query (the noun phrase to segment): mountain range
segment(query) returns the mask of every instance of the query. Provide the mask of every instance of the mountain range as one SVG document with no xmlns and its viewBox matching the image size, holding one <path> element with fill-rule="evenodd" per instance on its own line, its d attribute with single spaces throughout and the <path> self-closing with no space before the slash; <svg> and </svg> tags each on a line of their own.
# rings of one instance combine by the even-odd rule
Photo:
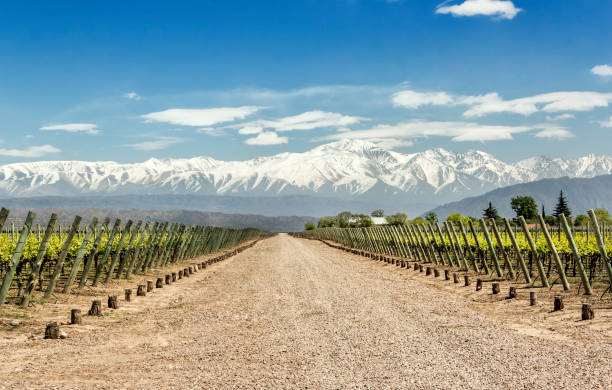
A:
<svg viewBox="0 0 612 390">
<path fill-rule="evenodd" d="M 389 211 L 404 211 L 413 216 L 438 205 L 480 195 L 496 188 L 548 178 L 569 177 L 587 178 L 612 173 L 612 157 L 601 155 L 590 155 L 575 159 L 550 158 L 538 156 L 511 163 L 506 163 L 485 152 L 476 150 L 456 153 L 439 148 L 416 153 L 404 154 L 384 149 L 371 142 L 359 140 L 343 140 L 319 146 L 302 153 L 285 153 L 243 161 L 223 161 L 204 156 L 187 159 L 150 159 L 144 162 L 124 164 L 115 162 L 49 161 L 17 163 L 0 166 L 0 197 L 9 198 L 37 197 L 130 196 L 134 195 L 156 197 L 169 195 L 241 198 L 242 202 L 257 204 L 263 199 L 275 210 L 269 215 L 296 215 L 295 208 L 300 208 L 300 215 L 323 215 L 320 205 L 336 200 L 363 213 L 381 207 Z M 280 198 L 297 200 L 281 202 L 284 207 L 274 208 L 274 202 Z M 250 213 L 263 213 L 255 206 Z M 204 203 L 195 209 L 208 210 Z"/>
</svg>

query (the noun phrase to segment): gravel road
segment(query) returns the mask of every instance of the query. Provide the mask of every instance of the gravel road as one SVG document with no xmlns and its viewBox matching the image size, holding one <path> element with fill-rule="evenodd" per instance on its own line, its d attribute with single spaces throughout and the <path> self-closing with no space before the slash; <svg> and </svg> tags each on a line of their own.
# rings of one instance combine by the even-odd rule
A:
<svg viewBox="0 0 612 390">
<path fill-rule="evenodd" d="M 408 271 L 344 253 L 315 242 L 280 235 L 267 240 L 229 260 L 216 264 L 186 280 L 155 292 L 155 300 L 125 303 L 125 317 L 115 312 L 118 321 L 98 327 L 89 317 L 80 327 L 63 326 L 69 337 L 64 340 L 27 339 L 1 343 L 0 388 L 239 388 L 384 389 L 511 389 L 612 388 L 612 344 L 608 342 L 588 342 L 530 336 L 473 310 L 461 296 L 429 287 Z"/>
</svg>

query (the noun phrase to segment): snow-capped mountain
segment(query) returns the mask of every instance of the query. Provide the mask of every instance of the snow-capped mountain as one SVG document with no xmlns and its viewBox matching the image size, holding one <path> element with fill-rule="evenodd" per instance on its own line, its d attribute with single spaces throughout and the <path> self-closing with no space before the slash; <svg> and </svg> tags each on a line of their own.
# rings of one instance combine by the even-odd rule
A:
<svg viewBox="0 0 612 390">
<path fill-rule="evenodd" d="M 573 160 L 534 157 L 511 164 L 505 163 L 482 151 L 454 153 L 440 148 L 412 154 L 404 154 L 385 150 L 370 142 L 357 140 L 344 140 L 319 146 L 304 153 L 286 153 L 244 161 L 221 161 L 208 157 L 199 157 L 188 159 L 151 159 L 141 163 L 125 164 L 109 162 L 53 161 L 9 164 L 0 167 L 0 197 L 48 196 L 154 194 L 230 195 L 241 196 L 307 195 L 368 200 L 402 198 L 403 202 L 438 204 L 484 193 L 494 188 L 546 178 L 564 177 L 590 177 L 612 173 L 612 157 L 591 155 Z"/>
</svg>

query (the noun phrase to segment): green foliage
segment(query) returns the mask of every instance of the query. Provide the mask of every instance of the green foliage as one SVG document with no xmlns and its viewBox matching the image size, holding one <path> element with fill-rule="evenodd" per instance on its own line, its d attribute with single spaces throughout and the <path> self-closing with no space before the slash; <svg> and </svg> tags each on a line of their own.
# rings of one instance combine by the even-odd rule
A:
<svg viewBox="0 0 612 390">
<path fill-rule="evenodd" d="M 358 215 L 353 215 L 350 221 L 350 227 L 368 227 L 372 226 L 372 220 L 369 216 L 362 214 L 356 214 Z"/>
<path fill-rule="evenodd" d="M 528 196 L 518 196 L 511 199 L 511 207 L 516 214 L 517 218 L 521 216 L 527 220 L 533 219 L 537 217 L 537 206 L 535 201 L 532 197 Z"/>
<path fill-rule="evenodd" d="M 337 220 L 338 226 L 342 228 L 349 227 L 350 221 L 352 217 L 352 213 L 349 211 L 343 211 L 338 214 L 336 218 Z"/>
<path fill-rule="evenodd" d="M 463 218 L 461 214 L 459 213 L 456 213 L 449 215 L 446 220 L 446 221 L 451 222 L 458 222 L 463 220 Z"/>
<path fill-rule="evenodd" d="M 315 228 L 315 226 L 313 222 L 310 221 L 305 224 L 305 230 L 314 230 Z"/>
<path fill-rule="evenodd" d="M 372 217 L 383 217 L 384 215 L 384 210 L 382 209 L 379 209 L 372 211 L 371 214 Z"/>
<path fill-rule="evenodd" d="M 318 221 L 317 227 L 319 228 L 334 227 L 339 227 L 336 217 L 332 216 L 327 216 L 320 218 Z"/>
<path fill-rule="evenodd" d="M 610 224 L 612 223 L 612 219 L 609 212 L 606 209 L 600 208 L 594 210 L 594 213 L 596 217 L 599 224 L 605 223 L 606 224 Z"/>
<path fill-rule="evenodd" d="M 582 226 L 580 227 L 587 226 L 587 225 L 589 221 L 589 217 L 587 215 L 581 214 L 575 217 L 574 224 L 576 226 Z"/>
<path fill-rule="evenodd" d="M 409 223 L 413 224 L 422 224 L 426 222 L 426 220 L 421 217 L 418 217 L 416 218 Z M 427 222 L 429 222 L 428 220 Z"/>
<path fill-rule="evenodd" d="M 488 219 L 494 219 L 496 220 L 500 218 L 497 209 L 494 207 L 490 201 L 487 208 L 483 210 L 483 217 L 484 217 Z"/>
<path fill-rule="evenodd" d="M 439 223 L 438 222 L 438 219 L 437 214 L 433 212 L 430 212 L 425 215 L 425 220 L 430 223 L 435 224 Z"/>
<path fill-rule="evenodd" d="M 403 225 L 407 224 L 409 220 L 406 214 L 402 213 L 398 213 L 391 216 L 387 216 L 386 219 L 387 223 L 391 225 Z"/>
<path fill-rule="evenodd" d="M 563 214 L 569 219 L 571 216 L 571 211 L 568 205 L 567 199 L 564 195 L 562 190 L 561 189 L 560 194 L 553 214 L 557 219 L 562 214 Z"/>
</svg>

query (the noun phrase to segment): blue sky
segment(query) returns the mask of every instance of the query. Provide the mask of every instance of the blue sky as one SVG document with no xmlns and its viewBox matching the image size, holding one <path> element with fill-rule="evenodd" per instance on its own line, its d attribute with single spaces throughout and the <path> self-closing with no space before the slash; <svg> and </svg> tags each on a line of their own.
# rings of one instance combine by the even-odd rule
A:
<svg viewBox="0 0 612 390">
<path fill-rule="evenodd" d="M 228 1 L 14 2 L 0 7 L 0 164 L 38 160 L 113 160 L 132 163 L 150 158 L 208 156 L 223 160 L 245 159 L 288 151 L 299 152 L 333 140 L 347 138 L 368 139 L 406 154 L 438 146 L 455 151 L 480 148 L 508 162 L 537 154 L 572 158 L 590 153 L 609 154 L 612 143 L 612 2 L 604 0 L 578 1 L 469 0 L 441 1 L 328 0 L 324 1 Z"/>
</svg>

